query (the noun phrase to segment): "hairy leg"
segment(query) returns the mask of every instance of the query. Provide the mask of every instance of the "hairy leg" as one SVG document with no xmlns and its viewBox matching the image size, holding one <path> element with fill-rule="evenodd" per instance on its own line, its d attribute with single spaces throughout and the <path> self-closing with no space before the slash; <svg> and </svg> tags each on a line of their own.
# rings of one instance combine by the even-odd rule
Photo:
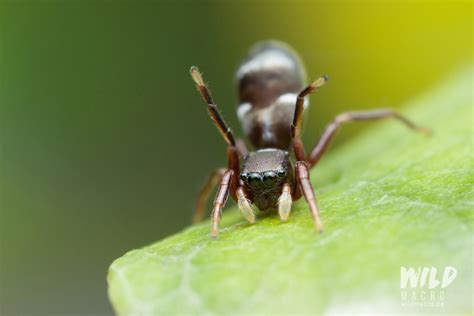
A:
<svg viewBox="0 0 474 316">
<path fill-rule="evenodd" d="M 195 83 L 197 89 L 206 103 L 208 111 L 217 128 L 227 144 L 228 169 L 233 169 L 233 178 L 231 190 L 231 194 L 234 199 L 236 199 L 236 191 L 239 180 L 240 167 L 239 156 L 239 148 L 238 148 L 232 131 L 224 120 L 212 98 L 211 94 L 207 86 L 204 82 L 203 78 L 197 67 L 191 66 L 190 73 L 192 78 Z"/>
<path fill-rule="evenodd" d="M 302 161 L 298 161 L 295 166 L 297 180 L 303 195 L 306 201 L 309 206 L 315 227 L 318 232 L 322 232 L 323 230 L 322 222 L 319 215 L 319 211 L 314 191 L 309 178 L 309 169 L 307 163 Z"/>
<path fill-rule="evenodd" d="M 323 231 L 321 220 L 319 216 L 319 212 L 316 201 L 315 194 L 309 179 L 309 168 L 305 151 L 300 135 L 304 108 L 304 97 L 313 92 L 323 85 L 328 80 L 328 76 L 322 76 L 306 87 L 301 91 L 297 98 L 295 109 L 295 112 L 291 129 L 292 143 L 295 156 L 297 161 L 295 165 L 295 174 L 296 178 L 295 185 L 293 192 L 293 198 L 297 199 L 302 193 L 309 207 L 316 230 L 319 232 Z"/>
<path fill-rule="evenodd" d="M 227 169 L 223 168 L 218 168 L 211 173 L 208 178 L 206 182 L 200 191 L 196 204 L 194 217 L 193 218 L 193 223 L 197 223 L 201 221 L 204 217 L 205 213 L 205 209 L 207 201 L 208 201 L 209 195 L 215 186 L 219 183 Z"/>
<path fill-rule="evenodd" d="M 327 127 L 316 146 L 314 148 L 308 157 L 308 161 L 311 167 L 315 166 L 326 151 L 333 138 L 336 134 L 343 124 L 351 122 L 379 120 L 389 118 L 393 118 L 399 121 L 411 129 L 419 132 L 430 133 L 428 129 L 420 127 L 404 116 L 396 112 L 389 109 L 381 109 L 381 110 L 350 112 L 346 112 L 338 115 Z"/>
<path fill-rule="evenodd" d="M 212 225 L 211 232 L 211 238 L 217 238 L 219 231 L 219 226 L 222 210 L 227 200 L 230 188 L 230 184 L 232 180 L 233 170 L 229 169 L 224 174 L 221 180 L 221 182 L 216 194 L 216 197 L 214 201 L 214 206 L 212 212 L 211 227 Z"/>
</svg>

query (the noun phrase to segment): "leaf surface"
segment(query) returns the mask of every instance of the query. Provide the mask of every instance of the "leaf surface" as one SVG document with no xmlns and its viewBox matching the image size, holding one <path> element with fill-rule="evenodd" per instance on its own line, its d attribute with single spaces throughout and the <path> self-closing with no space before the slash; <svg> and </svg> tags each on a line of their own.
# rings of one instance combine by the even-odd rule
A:
<svg viewBox="0 0 474 316">
<path fill-rule="evenodd" d="M 238 314 L 335 314 L 361 312 L 414 312 L 421 313 L 442 312 L 471 313 L 472 283 L 473 182 L 474 178 L 472 143 L 473 139 L 472 68 L 406 104 L 403 112 L 419 124 L 432 128 L 435 133 L 430 137 L 414 133 L 393 121 L 375 123 L 352 140 L 328 154 L 311 173 L 326 231 L 320 235 L 314 232 L 310 215 L 303 199 L 295 203 L 288 222 L 282 224 L 276 214 L 259 216 L 256 225 L 247 224 L 235 207 L 225 208 L 219 240 L 209 239 L 210 222 L 192 226 L 177 234 L 140 249 L 133 250 L 113 262 L 108 273 L 109 297 L 117 313 L 122 315 L 177 314 L 219 315 Z M 457 278 L 446 288 L 435 287 L 435 302 L 442 302 L 444 307 L 416 306 L 401 306 L 400 267 L 426 267 L 438 268 L 436 278 L 440 280 L 445 266 L 453 266 L 457 271 Z M 190 211 L 181 210 L 184 215 Z"/>
</svg>

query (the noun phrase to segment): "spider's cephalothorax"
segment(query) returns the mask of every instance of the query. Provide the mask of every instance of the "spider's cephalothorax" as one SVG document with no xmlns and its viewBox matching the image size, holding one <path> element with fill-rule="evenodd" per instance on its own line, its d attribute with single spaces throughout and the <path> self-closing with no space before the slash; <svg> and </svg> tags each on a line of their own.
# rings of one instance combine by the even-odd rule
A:
<svg viewBox="0 0 474 316">
<path fill-rule="evenodd" d="M 245 188 L 245 192 L 249 199 L 261 210 L 274 209 L 278 209 L 278 200 L 281 194 L 282 190 L 284 184 L 293 179 L 293 172 L 287 151 L 276 149 L 262 149 L 255 152 L 249 153 L 244 159 L 240 175 L 240 179 L 243 183 Z"/>
<path fill-rule="evenodd" d="M 274 41 L 268 41 L 255 45 L 236 73 L 239 101 L 237 113 L 246 134 L 257 151 L 249 153 L 243 141 L 235 139 L 232 132 L 221 116 L 201 75 L 196 67 L 191 67 L 191 75 L 199 92 L 208 106 L 208 111 L 227 144 L 228 167 L 214 170 L 200 193 L 195 214 L 195 221 L 199 221 L 203 218 L 206 201 L 213 186 L 219 182 L 217 193 L 212 213 L 212 237 L 217 237 L 221 213 L 230 192 L 233 199 L 237 201 L 241 213 L 251 223 L 255 222 L 254 205 L 261 210 L 277 209 L 281 220 L 287 220 L 291 210 L 292 201 L 299 199 L 303 195 L 308 204 L 316 229 L 322 232 L 322 226 L 314 192 L 309 177 L 309 171 L 321 158 L 335 134 L 345 122 L 375 120 L 391 117 L 397 119 L 414 130 L 425 131 L 400 114 L 389 109 L 358 112 L 348 112 L 338 115 L 327 127 L 319 141 L 309 155 L 306 155 L 300 135 L 304 109 L 308 106 L 307 96 L 323 85 L 329 78 L 325 75 L 305 87 L 305 71 L 297 54 L 285 44 Z M 290 160 L 288 151 L 293 151 L 296 162 L 292 164 Z"/>
</svg>

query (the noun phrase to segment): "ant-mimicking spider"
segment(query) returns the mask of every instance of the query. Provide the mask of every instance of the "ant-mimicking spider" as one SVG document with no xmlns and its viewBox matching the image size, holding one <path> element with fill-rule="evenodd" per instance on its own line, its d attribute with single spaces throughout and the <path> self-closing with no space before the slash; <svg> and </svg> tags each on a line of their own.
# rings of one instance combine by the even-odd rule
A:
<svg viewBox="0 0 474 316">
<path fill-rule="evenodd" d="M 305 71 L 298 55 L 286 44 L 274 41 L 260 42 L 252 48 L 248 56 L 241 64 L 236 74 L 239 98 L 237 113 L 244 131 L 257 151 L 248 152 L 244 142 L 236 138 L 220 114 L 205 83 L 197 67 L 191 67 L 190 72 L 198 90 L 207 104 L 209 113 L 227 144 L 228 167 L 217 169 L 213 172 L 199 194 L 194 218 L 194 222 L 201 222 L 210 191 L 220 181 L 213 207 L 211 236 L 216 239 L 222 210 L 227 200 L 229 193 L 236 202 L 243 216 L 251 223 L 255 222 L 254 204 L 259 210 L 277 209 L 282 222 L 287 220 L 291 210 L 292 202 L 297 200 L 303 195 L 308 205 L 317 231 L 322 232 L 323 228 L 313 188 L 311 183 L 309 170 L 316 165 L 326 151 L 332 139 L 343 124 L 350 122 L 395 118 L 410 128 L 422 132 L 429 130 L 418 126 L 402 115 L 389 109 L 340 113 L 326 128 L 319 141 L 310 153 L 306 155 L 300 135 L 304 110 L 309 105 L 308 95 L 324 85 L 328 78 L 325 74 L 304 88 Z M 293 167 L 289 154 L 292 148 L 296 161 Z M 243 159 L 242 167 L 239 159 Z"/>
</svg>

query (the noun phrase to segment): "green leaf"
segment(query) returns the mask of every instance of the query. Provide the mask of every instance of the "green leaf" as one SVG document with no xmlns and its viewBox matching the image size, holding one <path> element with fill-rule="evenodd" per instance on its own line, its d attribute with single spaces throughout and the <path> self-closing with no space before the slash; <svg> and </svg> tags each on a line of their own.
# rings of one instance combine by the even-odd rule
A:
<svg viewBox="0 0 474 316">
<path fill-rule="evenodd" d="M 312 179 L 320 205 L 325 232 L 320 235 L 315 233 L 307 206 L 303 198 L 294 204 L 289 222 L 282 224 L 276 214 L 259 216 L 256 225 L 247 224 L 234 207 L 224 210 L 219 240 L 209 238 L 210 222 L 193 226 L 175 235 L 140 249 L 130 251 L 111 265 L 108 276 L 110 299 L 117 313 L 122 315 L 175 314 L 221 315 L 230 314 L 335 314 L 361 312 L 471 312 L 472 284 L 473 181 L 472 136 L 472 68 L 408 103 L 403 112 L 415 121 L 434 130 L 432 137 L 414 133 L 393 121 L 375 123 L 351 141 L 328 154 L 312 172 Z M 447 288 L 434 288 L 435 302 L 442 302 L 445 307 L 401 306 L 400 267 L 434 267 L 438 269 L 437 279 L 441 279 L 445 265 L 457 269 L 457 277 Z M 176 209 L 185 215 L 190 210 Z M 431 290 L 424 288 L 429 299 Z"/>
</svg>

